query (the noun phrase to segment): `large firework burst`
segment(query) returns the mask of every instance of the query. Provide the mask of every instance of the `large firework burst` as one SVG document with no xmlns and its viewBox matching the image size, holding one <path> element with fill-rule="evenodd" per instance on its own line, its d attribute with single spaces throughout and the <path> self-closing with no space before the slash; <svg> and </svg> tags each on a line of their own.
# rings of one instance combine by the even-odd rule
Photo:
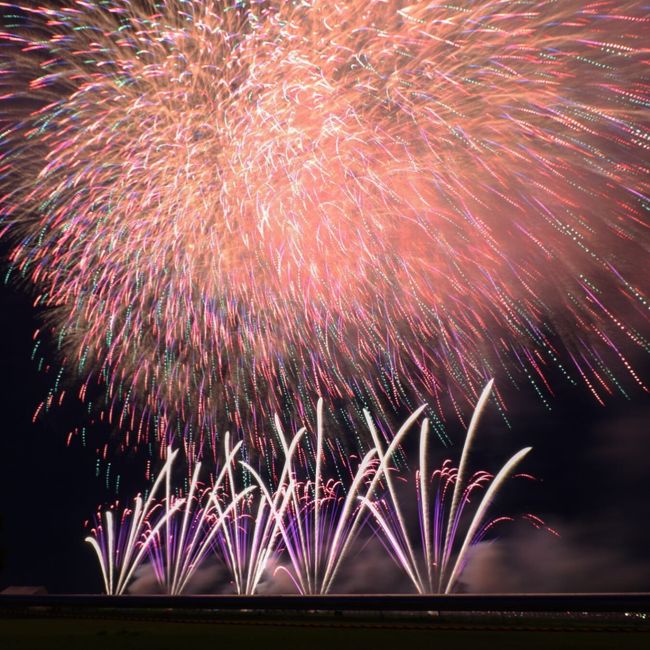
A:
<svg viewBox="0 0 650 650">
<path fill-rule="evenodd" d="M 180 431 L 195 454 L 215 437 L 222 416 L 250 427 L 252 444 L 264 449 L 267 439 L 256 431 L 260 413 L 286 407 L 312 412 L 317 394 L 372 404 L 374 411 L 408 405 L 413 395 L 451 395 L 458 409 L 475 399 L 486 376 L 508 374 L 515 383 L 528 380 L 545 400 L 555 374 L 583 380 L 599 401 L 631 380 L 646 388 L 631 364 L 630 350 L 649 347 L 636 327 L 648 314 L 638 269 L 647 262 L 648 118 L 648 18 L 642 2 L 476 1 L 453 4 L 391 0 L 278 2 L 71 0 L 67 8 L 1 5 L 10 25 L 2 36 L 5 129 L 2 134 L 3 222 L 17 243 L 11 257 L 14 267 L 38 287 L 40 304 L 50 307 L 67 365 L 82 375 L 82 398 L 88 382 L 100 379 L 108 387 L 105 412 L 142 441 L 154 433 L 162 442 Z"/>
</svg>

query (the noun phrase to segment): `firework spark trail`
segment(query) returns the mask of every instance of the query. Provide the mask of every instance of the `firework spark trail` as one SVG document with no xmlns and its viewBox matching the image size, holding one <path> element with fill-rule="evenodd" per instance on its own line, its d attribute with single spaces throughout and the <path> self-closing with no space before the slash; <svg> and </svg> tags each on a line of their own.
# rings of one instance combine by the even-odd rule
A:
<svg viewBox="0 0 650 650">
<path fill-rule="evenodd" d="M 224 418 L 251 431 L 249 444 L 267 452 L 270 443 L 259 428 L 264 415 L 285 407 L 288 416 L 314 413 L 310 394 L 363 402 L 380 414 L 434 397 L 431 425 L 441 436 L 445 395 L 459 414 L 476 399 L 486 377 L 501 373 L 517 384 L 527 381 L 545 402 L 557 374 L 582 381 L 599 401 L 635 382 L 647 391 L 630 355 L 649 344 L 635 327 L 648 321 L 642 269 L 647 265 L 649 54 L 646 37 L 650 21 L 642 2 L 476 1 L 455 6 L 434 3 L 378 2 L 235 3 L 201 0 L 155 4 L 113 0 L 109 3 L 71 2 L 68 8 L 0 5 L 18 16 L 3 34 L 1 162 L 3 230 L 17 238 L 11 265 L 38 288 L 37 304 L 49 307 L 66 366 L 82 376 L 81 398 L 95 380 L 107 385 L 102 417 L 124 429 L 130 447 L 158 437 L 161 449 L 176 436 L 184 436 L 192 459 L 211 446 Z"/>
</svg>

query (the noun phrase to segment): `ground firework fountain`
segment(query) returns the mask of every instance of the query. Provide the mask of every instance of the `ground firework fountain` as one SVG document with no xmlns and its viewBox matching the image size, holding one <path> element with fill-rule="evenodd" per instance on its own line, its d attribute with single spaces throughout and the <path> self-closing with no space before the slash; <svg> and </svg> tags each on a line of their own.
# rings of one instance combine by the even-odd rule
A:
<svg viewBox="0 0 650 650">
<path fill-rule="evenodd" d="M 369 521 L 375 520 L 378 533 L 419 594 L 452 591 L 466 563 L 468 550 L 501 518 L 486 518 L 487 510 L 502 484 L 531 448 L 522 449 L 503 465 L 496 476 L 478 471 L 465 483 L 467 454 L 492 387 L 491 381 L 483 392 L 472 417 L 458 469 L 446 461 L 441 468 L 429 473 L 428 448 L 429 424 L 426 417 L 421 425 L 419 463 L 416 473 L 421 546 L 414 545 L 402 511 L 391 464 L 400 445 L 424 409 L 419 407 L 405 422 L 384 451 L 369 413 L 365 414 L 376 446 L 365 455 L 346 485 L 323 472 L 323 428 L 322 399 L 318 402 L 316 457 L 304 468 L 295 463 L 296 451 L 306 429 L 301 429 L 288 444 L 279 422 L 275 422 L 282 436 L 284 461 L 276 482 L 269 485 L 250 464 L 240 460 L 241 470 L 250 472 L 258 484 L 257 501 L 252 496 L 255 485 L 237 493 L 233 462 L 241 443 L 231 449 L 226 435 L 226 462 L 213 486 L 197 497 L 197 482 L 200 466 L 195 468 L 188 495 L 181 499 L 173 497 L 169 489 L 172 464 L 177 452 L 168 451 L 168 458 L 144 507 L 139 496 L 134 511 L 126 511 L 121 518 L 125 529 L 116 535 L 111 511 L 104 513 L 105 529 L 100 524 L 87 539 L 97 553 L 107 593 L 123 594 L 138 565 L 149 559 L 155 568 L 161 590 L 178 595 L 186 589 L 193 573 L 214 552 L 229 569 L 236 594 L 255 594 L 271 560 L 290 576 L 300 594 L 327 594 L 334 588 L 336 576 L 358 535 L 370 535 Z M 475 492 L 487 488 L 464 531 L 461 517 Z M 154 504 L 154 496 L 164 478 L 167 488 L 163 501 Z M 314 475 L 301 482 L 299 475 L 309 475 L 309 467 L 315 467 Z M 117 582 L 114 577 L 114 566 L 122 566 Z M 430 480 L 438 484 L 435 491 L 427 487 Z M 227 489 L 222 489 L 226 477 Z"/>
</svg>

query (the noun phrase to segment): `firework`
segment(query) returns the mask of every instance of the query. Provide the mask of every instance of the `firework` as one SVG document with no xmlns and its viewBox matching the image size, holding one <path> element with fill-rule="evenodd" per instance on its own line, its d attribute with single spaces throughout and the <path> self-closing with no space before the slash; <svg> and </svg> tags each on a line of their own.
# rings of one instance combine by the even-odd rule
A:
<svg viewBox="0 0 650 650">
<path fill-rule="evenodd" d="M 111 509 L 98 516 L 98 523 L 86 540 L 93 548 L 99 560 L 106 593 L 110 595 L 120 595 L 125 591 L 139 566 L 149 559 L 162 592 L 173 595 L 182 594 L 193 575 L 213 549 L 215 538 L 240 501 L 244 500 L 256 487 L 250 486 L 235 494 L 232 481 L 224 494 L 224 478 L 232 476 L 231 465 L 241 446 L 241 442 L 230 450 L 228 433 L 225 437 L 225 463 L 211 488 L 201 490 L 198 481 L 202 463 L 195 465 L 187 497 L 175 497 L 171 490 L 172 474 L 174 462 L 179 452 L 168 449 L 166 461 L 145 502 L 138 494 L 133 509 L 125 508 L 117 526 Z M 164 481 L 166 494 L 160 501 L 156 501 L 157 492 Z"/>
<path fill-rule="evenodd" d="M 385 470 L 389 459 L 412 424 L 421 413 L 422 407 L 411 415 L 395 437 L 386 454 L 378 455 L 377 447 L 370 450 L 351 473 L 349 486 L 333 478 L 323 478 L 322 471 L 324 431 L 323 422 L 323 402 L 321 397 L 317 404 L 316 443 L 313 462 L 300 465 L 290 463 L 292 459 L 280 422 L 276 419 L 276 428 L 280 434 L 286 462 L 293 476 L 297 476 L 304 468 L 314 467 L 313 475 L 293 487 L 283 512 L 279 513 L 280 531 L 285 551 L 289 558 L 290 567 L 280 565 L 279 570 L 286 571 L 300 594 L 329 593 L 340 566 L 363 523 L 364 510 L 358 500 L 372 496 Z M 251 469 L 260 483 L 262 478 Z"/>
<path fill-rule="evenodd" d="M 385 500 L 363 500 L 375 519 L 393 557 L 404 570 L 418 593 L 450 593 L 467 562 L 467 554 L 471 546 L 479 542 L 496 523 L 508 518 L 502 517 L 485 521 L 486 512 L 503 483 L 512 473 L 517 464 L 531 451 L 530 447 L 520 450 L 507 461 L 495 477 L 484 471 L 476 472 L 466 483 L 465 474 L 467 456 L 483 409 L 492 389 L 492 381 L 485 387 L 474 412 L 464 443 L 459 467 L 454 469 L 448 461 L 429 475 L 428 453 L 429 425 L 427 418 L 422 422 L 420 433 L 419 465 L 416 475 L 419 530 L 421 545 L 418 552 L 412 542 L 408 524 L 402 513 L 399 497 L 389 472 L 385 473 L 388 489 Z M 459 548 L 456 542 L 461 530 L 461 518 L 475 492 L 488 486 L 473 514 Z M 539 525 L 541 521 L 529 515 L 529 520 Z M 448 516 L 444 515 L 449 500 Z M 455 561 L 449 568 L 455 551 Z M 436 486 L 432 492 L 429 482 Z"/>
<path fill-rule="evenodd" d="M 105 513 L 106 533 L 100 526 L 88 539 L 98 556 L 107 593 L 123 593 L 136 568 L 149 557 L 162 592 L 178 595 L 185 590 L 194 572 L 214 553 L 227 568 L 236 594 L 255 594 L 272 566 L 288 575 L 300 594 L 329 594 L 343 564 L 358 537 L 372 534 L 367 522 L 373 519 L 386 547 L 420 594 L 451 591 L 467 562 L 468 550 L 485 536 L 493 526 L 507 517 L 486 520 L 486 512 L 501 486 L 531 448 L 519 450 L 495 476 L 481 470 L 465 481 L 466 457 L 493 384 L 489 382 L 478 401 L 466 438 L 458 470 L 447 461 L 429 477 L 428 462 L 429 421 L 426 417 L 421 425 L 419 463 L 416 479 L 421 545 L 413 544 L 395 485 L 395 456 L 404 438 L 425 409 L 423 405 L 408 417 L 385 450 L 369 412 L 364 413 L 375 445 L 363 458 L 345 483 L 328 475 L 323 448 L 324 431 L 322 398 L 317 404 L 316 445 L 309 463 L 297 463 L 298 452 L 307 453 L 306 428 L 300 429 L 289 442 L 276 415 L 275 425 L 282 441 L 283 462 L 274 482 L 269 484 L 251 464 L 240 460 L 241 475 L 236 477 L 234 460 L 241 447 L 241 441 L 231 449 L 229 435 L 224 436 L 226 462 L 210 489 L 199 490 L 200 462 L 196 465 L 186 497 L 175 497 L 170 490 L 172 464 L 177 452 L 168 451 L 168 458 L 144 507 L 138 497 L 134 516 L 128 510 L 122 518 L 125 534 L 116 545 L 111 511 Z M 476 491 L 489 486 L 476 508 L 458 549 L 462 517 Z M 247 473 L 257 482 L 257 498 L 252 494 L 256 485 L 237 491 L 237 485 Z M 164 479 L 166 485 L 165 498 L 156 504 L 153 497 Z M 540 528 L 545 524 L 530 514 L 527 519 Z M 116 584 L 112 566 L 123 566 Z M 438 484 L 432 502 L 429 481 Z"/>
<path fill-rule="evenodd" d="M 305 429 L 301 428 L 294 436 L 291 443 L 287 445 L 283 436 L 284 462 L 274 490 L 271 492 L 256 470 L 246 462 L 242 461 L 242 467 L 256 479 L 260 488 L 260 495 L 256 503 L 250 500 L 246 501 L 240 509 L 235 508 L 232 516 L 224 521 L 219 540 L 221 555 L 233 579 L 236 592 L 250 594 L 255 593 L 270 562 L 276 553 L 281 534 L 286 510 L 296 488 L 296 484 L 292 471 L 292 460 Z M 231 485 L 235 485 L 235 474 L 230 469 L 229 478 Z"/>
<path fill-rule="evenodd" d="M 232 479 L 232 464 L 241 446 L 241 441 L 231 449 L 229 434 L 226 434 L 224 443 L 225 449 L 225 462 L 211 488 L 200 491 L 198 480 L 201 468 L 200 462 L 195 465 L 187 497 L 179 500 L 185 506 L 181 511 L 176 505 L 179 499 L 173 497 L 171 490 L 170 472 L 167 473 L 166 494 L 164 502 L 165 522 L 164 527 L 158 527 L 152 535 L 154 539 L 149 551 L 157 580 L 162 591 L 173 595 L 182 594 L 195 572 L 212 551 L 216 538 L 232 513 L 236 515 L 239 502 L 245 500 L 250 493 L 255 490 L 255 486 L 250 486 L 236 493 Z M 182 511 L 182 521 L 178 523 L 173 514 L 178 510 L 179 517 Z M 229 478 L 228 491 L 223 493 L 225 478 Z"/>
<path fill-rule="evenodd" d="M 150 521 L 152 513 L 156 510 L 155 498 L 162 481 L 169 482 L 171 468 L 178 451 L 170 453 L 145 502 L 139 494 L 134 501 L 133 509 L 125 508 L 117 523 L 113 511 L 109 510 L 99 515 L 97 524 L 85 541 L 91 545 L 97 556 L 99 562 L 106 593 L 110 595 L 120 595 L 124 592 L 134 573 L 143 560 L 159 529 L 168 523 L 170 517 L 182 504 L 181 499 L 172 505 L 168 500 L 169 505 L 164 515 L 153 526 Z"/>
<path fill-rule="evenodd" d="M 258 429 L 266 414 L 286 408 L 288 417 L 314 414 L 308 395 L 327 395 L 346 406 L 365 404 L 383 415 L 432 397 L 431 425 L 441 436 L 446 406 L 460 413 L 476 399 L 486 377 L 500 374 L 516 384 L 528 382 L 545 402 L 558 376 L 583 382 L 598 401 L 635 383 L 647 390 L 632 361 L 635 350 L 649 348 L 638 327 L 648 319 L 642 270 L 647 262 L 648 154 L 647 8 L 640 2 L 477 1 L 455 5 L 397 0 L 266 2 L 112 0 L 17 6 L 0 2 L 9 24 L 3 35 L 2 221 L 15 243 L 11 267 L 37 287 L 37 304 L 48 308 L 65 366 L 81 376 L 81 399 L 95 381 L 107 387 L 101 417 L 123 429 L 130 448 L 156 438 L 162 451 L 175 435 L 184 436 L 194 459 L 217 447 L 215 436 L 226 419 L 251 432 L 247 444 L 268 453 L 269 440 Z"/>
</svg>

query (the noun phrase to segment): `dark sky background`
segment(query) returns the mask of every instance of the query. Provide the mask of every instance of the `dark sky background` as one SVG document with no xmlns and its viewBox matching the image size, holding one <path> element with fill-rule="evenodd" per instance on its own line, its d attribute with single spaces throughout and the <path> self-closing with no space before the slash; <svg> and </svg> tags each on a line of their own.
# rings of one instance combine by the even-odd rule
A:
<svg viewBox="0 0 650 650">
<path fill-rule="evenodd" d="M 494 513 L 534 512 L 560 533 L 560 538 L 517 523 L 502 529 L 496 542 L 479 546 L 463 577 L 464 589 L 475 591 L 547 591 L 650 590 L 650 492 L 647 481 L 650 476 L 649 432 L 650 400 L 637 390 L 630 402 L 616 397 L 603 408 L 590 398 L 584 388 L 558 385 L 551 412 L 526 392 L 509 394 L 512 428 L 508 430 L 493 408 L 486 413 L 471 459 L 472 469 L 496 469 L 516 450 L 528 444 L 535 447 L 521 468 L 537 476 L 536 482 L 518 481 L 505 489 L 494 507 Z M 87 422 L 82 407 L 66 406 L 32 422 L 34 410 L 50 388 L 52 379 L 38 370 L 31 357 L 33 331 L 39 324 L 29 292 L 0 283 L 0 334 L 2 434 L 0 438 L 0 545 L 3 550 L 0 589 L 10 585 L 45 585 L 50 592 L 100 592 L 100 573 L 90 546 L 84 543 L 84 522 L 99 505 L 115 498 L 95 475 L 95 446 L 83 449 L 78 441 L 66 447 L 66 435 L 70 430 Z M 376 587 L 396 591 L 395 573 L 386 567 L 387 584 Z M 369 563 L 391 562 L 386 556 L 367 556 L 354 561 Z M 451 423 L 450 432 L 455 441 L 463 441 L 459 425 Z M 121 496 L 130 499 L 128 477 Z M 441 451 L 441 457 L 457 455 Z"/>
</svg>

